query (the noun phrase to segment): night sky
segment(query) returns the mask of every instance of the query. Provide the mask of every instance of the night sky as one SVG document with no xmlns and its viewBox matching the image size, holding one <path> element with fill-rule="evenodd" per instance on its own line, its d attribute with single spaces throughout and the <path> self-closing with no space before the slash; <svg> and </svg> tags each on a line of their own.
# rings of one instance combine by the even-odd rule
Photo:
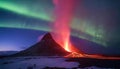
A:
<svg viewBox="0 0 120 69">
<path fill-rule="evenodd" d="M 120 1 L 118 0 L 75 0 L 76 2 L 76 4 L 74 8 L 74 11 L 71 22 L 71 34 L 72 38 L 73 36 L 76 37 L 72 40 L 78 48 L 88 53 L 95 53 L 116 54 L 120 55 L 120 10 Z M 54 20 L 54 9 L 55 7 L 52 1 L 53 0 L 0 0 L 0 51 L 16 50 L 18 51 L 23 50 L 29 47 L 39 41 L 43 36 L 43 35 L 51 30 L 50 26 L 51 26 Z M 88 41 L 90 41 L 87 43 L 80 43 L 78 42 L 82 40 L 81 39 Z"/>
</svg>

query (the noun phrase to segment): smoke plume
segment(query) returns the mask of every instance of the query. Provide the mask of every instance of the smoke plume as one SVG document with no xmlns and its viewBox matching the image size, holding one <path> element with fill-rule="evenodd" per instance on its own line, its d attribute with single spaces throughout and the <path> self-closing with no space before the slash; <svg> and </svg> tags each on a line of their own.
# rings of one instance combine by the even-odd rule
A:
<svg viewBox="0 0 120 69">
<path fill-rule="evenodd" d="M 55 6 L 55 10 L 54 14 L 55 18 L 54 24 L 52 28 L 52 35 L 53 37 L 56 41 L 58 43 L 66 50 L 70 52 L 71 52 L 70 45 L 71 47 L 70 40 L 70 24 L 72 19 L 74 7 L 75 2 L 74 1 L 76 0 L 53 0 L 53 2 Z"/>
</svg>

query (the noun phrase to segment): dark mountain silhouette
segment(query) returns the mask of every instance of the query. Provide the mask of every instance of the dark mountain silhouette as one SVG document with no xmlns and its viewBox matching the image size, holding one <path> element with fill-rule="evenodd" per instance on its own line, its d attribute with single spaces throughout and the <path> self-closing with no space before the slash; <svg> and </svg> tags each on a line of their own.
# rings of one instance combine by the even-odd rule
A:
<svg viewBox="0 0 120 69">
<path fill-rule="evenodd" d="M 58 44 L 57 44 L 53 38 L 52 37 L 50 33 L 46 33 L 48 34 L 45 34 L 43 38 L 42 37 L 41 41 L 27 49 L 18 53 L 13 55 L 14 56 L 64 56 L 70 53 L 68 52 Z"/>
</svg>

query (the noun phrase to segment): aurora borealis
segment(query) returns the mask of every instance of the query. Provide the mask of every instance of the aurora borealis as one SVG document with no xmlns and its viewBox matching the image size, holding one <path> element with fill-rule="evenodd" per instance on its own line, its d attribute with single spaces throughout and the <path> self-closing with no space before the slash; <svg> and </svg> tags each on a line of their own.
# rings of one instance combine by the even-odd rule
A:
<svg viewBox="0 0 120 69">
<path fill-rule="evenodd" d="M 119 37 L 120 33 L 119 31 L 120 27 L 119 21 L 120 15 L 120 11 L 119 6 L 120 2 L 119 1 L 107 0 L 76 0 L 77 2 L 76 7 L 74 7 L 74 11 L 73 15 L 71 19 L 71 34 L 72 36 L 76 36 L 77 38 L 81 38 L 98 44 L 102 46 L 104 47 L 102 48 L 109 48 L 114 49 L 113 51 L 120 49 L 120 35 Z M 25 0 L 0 0 L 0 28 L 10 28 L 27 29 L 41 31 L 51 31 L 50 25 L 52 24 L 54 20 L 54 16 L 53 15 L 55 6 L 54 5 L 52 1 L 53 0 L 29 0 L 31 1 Z M 10 33 L 5 32 L 8 34 Z M 118 53 L 120 53 L 119 51 Z"/>
<path fill-rule="evenodd" d="M 51 21 L 52 19 L 50 17 L 51 14 L 49 14 L 48 13 L 49 10 L 49 13 L 53 13 L 51 12 L 53 11 L 48 9 L 52 9 L 52 6 L 49 6 L 49 0 L 48 3 L 46 1 L 42 0 L 43 1 L 36 0 L 35 2 L 31 1 L 24 0 L 26 1 L 15 0 L 11 1 L 7 0 L 1 0 L 0 3 L 0 8 L 2 8 L 13 12 L 27 16 L 30 16 L 35 18 L 39 18 L 44 20 L 48 20 Z M 47 3 L 47 7 L 46 5 Z"/>
</svg>

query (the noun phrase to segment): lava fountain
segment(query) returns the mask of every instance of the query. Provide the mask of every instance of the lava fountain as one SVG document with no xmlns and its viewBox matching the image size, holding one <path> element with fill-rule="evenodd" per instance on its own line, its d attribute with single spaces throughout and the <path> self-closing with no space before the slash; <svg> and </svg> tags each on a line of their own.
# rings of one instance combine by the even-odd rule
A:
<svg viewBox="0 0 120 69">
<path fill-rule="evenodd" d="M 55 41 L 67 51 L 72 53 L 71 54 L 64 56 L 67 57 L 85 57 L 101 59 L 120 59 L 120 58 L 110 57 L 109 58 L 104 56 L 98 55 L 89 55 L 82 52 L 73 46 L 72 45 L 70 41 L 70 24 L 72 19 L 75 6 L 75 1 L 77 0 L 53 0 L 53 2 L 55 6 L 55 10 L 54 14 L 55 20 L 52 26 L 52 33 L 51 33 Z"/>
<path fill-rule="evenodd" d="M 52 35 L 56 42 L 62 46 L 66 51 L 71 52 L 73 51 L 71 47 L 70 38 L 70 25 L 72 18 L 74 8 L 75 2 L 75 0 L 53 0 L 53 2 L 55 6 L 55 16 L 54 14 L 55 18 L 54 25 L 53 24 L 52 31 Z"/>
</svg>

